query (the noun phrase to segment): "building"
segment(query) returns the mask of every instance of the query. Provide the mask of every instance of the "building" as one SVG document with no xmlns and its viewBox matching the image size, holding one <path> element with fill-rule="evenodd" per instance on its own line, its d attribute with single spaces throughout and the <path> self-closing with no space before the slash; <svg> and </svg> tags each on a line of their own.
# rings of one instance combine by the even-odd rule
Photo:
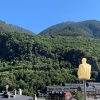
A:
<svg viewBox="0 0 100 100">
<path fill-rule="evenodd" d="M 88 82 L 86 83 L 87 87 L 90 86 L 100 86 L 100 83 L 98 82 Z"/>
<path fill-rule="evenodd" d="M 95 87 L 91 86 L 89 86 L 87 87 L 86 88 L 87 97 L 91 98 L 89 97 L 93 97 L 97 94 L 96 93 Z M 83 87 L 81 85 L 79 88 L 78 86 L 78 90 L 83 96 Z"/>
<path fill-rule="evenodd" d="M 57 91 L 66 92 L 70 91 L 70 88 L 66 86 L 46 86 L 47 93 L 48 92 L 56 91 L 55 92 Z"/>
<path fill-rule="evenodd" d="M 95 86 L 97 96 L 98 95 L 100 95 L 100 86 Z"/>
<path fill-rule="evenodd" d="M 69 92 L 70 90 L 70 88 L 66 86 L 46 86 L 45 90 L 38 90 L 38 96 L 41 97 L 45 97 L 49 95 L 49 93 L 53 92 L 51 91 L 58 92 Z"/>
<path fill-rule="evenodd" d="M 83 87 L 83 84 L 78 84 L 74 83 L 70 84 L 72 83 L 64 83 L 64 86 L 66 86 L 70 88 L 70 92 L 73 94 L 74 94 L 78 91 L 78 87 L 82 87 L 81 86 Z"/>
<path fill-rule="evenodd" d="M 47 96 L 47 92 L 43 90 L 38 90 L 38 96 L 41 97 L 46 97 Z"/>
<path fill-rule="evenodd" d="M 55 92 L 55 93 L 58 92 L 64 92 L 62 93 L 67 92 L 69 92 L 73 95 L 75 95 L 76 92 L 81 92 L 79 93 L 83 94 L 83 84 L 71 83 L 73 84 L 69 83 L 64 83 L 64 85 L 62 86 L 46 86 L 45 90 L 41 91 L 43 90 L 39 90 L 38 93 L 39 95 L 37 96 L 41 97 L 41 96 L 45 97 L 49 95 L 50 93 Z M 87 81 L 86 86 L 87 97 L 95 97 L 99 98 L 100 96 L 100 83 L 98 82 L 88 82 Z"/>
<path fill-rule="evenodd" d="M 49 93 L 48 97 L 45 99 L 50 100 L 71 100 L 72 96 L 70 92 L 57 92 L 51 91 L 53 92 Z"/>
<path fill-rule="evenodd" d="M 16 94 L 16 96 L 13 96 L 13 94 L 11 92 L 9 98 L 5 98 L 4 95 L 4 93 L 0 93 L 0 100 L 9 100 L 7 99 L 12 100 L 34 100 L 33 97 L 29 96 L 22 95 Z M 45 100 L 43 99 L 37 98 L 37 100 Z"/>
</svg>

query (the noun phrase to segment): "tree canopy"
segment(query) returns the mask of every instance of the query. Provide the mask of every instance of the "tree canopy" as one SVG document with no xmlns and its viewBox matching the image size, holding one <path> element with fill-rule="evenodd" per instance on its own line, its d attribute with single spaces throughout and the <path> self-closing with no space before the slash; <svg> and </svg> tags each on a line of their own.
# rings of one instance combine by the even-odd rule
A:
<svg viewBox="0 0 100 100">
<path fill-rule="evenodd" d="M 31 96 L 35 93 L 37 93 L 37 90 L 41 90 L 45 88 L 45 86 L 52 85 L 57 85 L 62 86 L 64 82 L 65 83 L 81 83 L 81 81 L 77 81 L 77 74 L 78 66 L 81 62 L 82 57 L 84 57 L 88 58 L 88 63 L 89 61 L 92 65 L 92 75 L 93 81 L 100 81 L 99 76 L 100 78 L 100 71 L 99 73 L 100 63 L 100 39 L 87 36 L 80 36 L 80 35 L 75 37 L 71 36 L 67 36 L 41 35 L 30 35 L 25 33 L 9 32 L 0 32 L 0 87 L 0 91 L 5 90 L 5 85 L 8 84 L 9 86 L 9 90 L 11 90 L 20 88 L 23 90 L 23 94 L 29 95 Z"/>
</svg>

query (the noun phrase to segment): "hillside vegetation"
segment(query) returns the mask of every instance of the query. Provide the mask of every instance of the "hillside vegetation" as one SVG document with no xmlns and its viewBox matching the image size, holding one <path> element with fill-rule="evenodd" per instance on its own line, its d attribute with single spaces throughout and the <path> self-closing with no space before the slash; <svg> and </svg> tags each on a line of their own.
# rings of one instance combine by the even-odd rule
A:
<svg viewBox="0 0 100 100">
<path fill-rule="evenodd" d="M 47 34 L 50 35 L 55 33 L 61 30 L 67 26 L 71 26 L 77 29 L 83 33 L 87 35 L 94 36 L 95 37 L 99 37 L 100 39 L 100 21 L 92 20 L 87 20 L 85 21 L 79 22 L 75 22 L 69 21 L 54 25 L 50 27 L 39 33 L 41 35 Z"/>
<path fill-rule="evenodd" d="M 6 22 L 0 20 L 0 32 L 9 32 L 7 31 L 12 32 L 20 32 L 30 34 L 34 34 L 32 35 L 36 34 L 34 33 L 29 30 L 25 30 L 24 28 L 11 24 L 6 24 Z"/>
<path fill-rule="evenodd" d="M 62 36 L 73 36 L 71 37 L 80 36 L 88 36 L 86 35 L 75 28 L 70 26 L 68 26 L 59 31 L 55 33 L 51 34 L 52 35 L 57 36 L 55 35 L 59 36 L 57 35 Z"/>
<path fill-rule="evenodd" d="M 82 81 L 77 81 L 77 76 L 78 66 L 81 62 L 81 58 L 85 57 L 87 58 L 87 62 L 92 65 L 92 71 L 91 76 L 93 80 L 91 81 L 96 81 L 100 82 L 100 70 L 99 72 L 100 64 L 100 39 L 82 35 L 75 36 L 77 37 L 70 36 L 50 35 L 30 35 L 25 33 L 9 32 L 0 32 L 0 91 L 5 90 L 5 86 L 8 82 L 9 86 L 9 90 L 17 89 L 20 88 L 23 90 L 23 94 L 29 95 L 32 96 L 34 92 L 35 93 L 36 93 L 38 89 L 43 89 L 48 85 L 61 85 L 64 83 L 79 83 Z"/>
</svg>

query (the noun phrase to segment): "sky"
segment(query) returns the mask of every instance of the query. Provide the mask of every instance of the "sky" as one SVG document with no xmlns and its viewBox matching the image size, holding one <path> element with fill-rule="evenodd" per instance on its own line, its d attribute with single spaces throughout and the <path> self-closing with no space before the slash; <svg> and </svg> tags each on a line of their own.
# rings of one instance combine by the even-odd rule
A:
<svg viewBox="0 0 100 100">
<path fill-rule="evenodd" d="M 19 26 L 23 28 L 31 31 L 37 34 L 53 25 L 55 25 L 64 22 L 68 21 L 72 21 L 79 22 L 87 20 L 96 20 L 100 21 L 100 0 L 0 0 L 0 20 L 4 21 L 8 24 L 11 24 Z"/>
</svg>

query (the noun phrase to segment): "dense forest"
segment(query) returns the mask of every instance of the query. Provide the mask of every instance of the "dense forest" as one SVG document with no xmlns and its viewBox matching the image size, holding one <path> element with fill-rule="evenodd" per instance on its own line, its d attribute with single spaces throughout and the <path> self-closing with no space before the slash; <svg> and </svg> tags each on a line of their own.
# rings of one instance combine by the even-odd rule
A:
<svg viewBox="0 0 100 100">
<path fill-rule="evenodd" d="M 86 57 L 89 61 L 87 62 L 97 62 L 97 65 L 96 63 L 92 65 L 92 71 L 91 76 L 93 80 L 91 81 L 100 81 L 100 74 L 99 70 L 100 66 L 98 65 L 100 62 L 100 39 L 98 38 L 89 37 L 83 36 L 72 37 L 62 36 L 56 36 L 50 35 L 52 36 L 46 35 L 29 35 L 25 33 L 9 32 L 1 32 L 0 35 L 0 86 L 1 90 L 0 91 L 5 90 L 5 85 L 9 83 L 9 90 L 17 89 L 20 88 L 23 90 L 23 94 L 29 95 L 33 95 L 33 93 L 36 93 L 38 89 L 43 89 L 48 85 L 63 85 L 63 83 L 76 83 L 80 82 L 76 80 L 77 78 L 77 74 L 78 66 L 81 62 L 82 57 Z"/>
<path fill-rule="evenodd" d="M 9 91 L 11 91 L 14 89 L 19 90 L 17 89 L 21 88 L 24 95 L 28 95 L 33 96 L 34 93 L 37 93 L 37 90 L 43 90 L 46 86 L 51 85 L 55 86 L 57 85 L 61 86 L 65 83 L 79 83 L 83 82 L 75 80 L 78 78 L 77 73 L 79 64 L 81 64 L 81 61 L 83 57 L 87 57 L 87 63 L 91 64 L 92 68 L 91 75 L 91 81 L 98 82 L 100 82 L 100 38 L 90 35 L 83 33 L 79 30 L 73 27 L 69 26 L 64 27 L 63 29 L 50 35 L 34 35 L 18 32 L 14 32 L 9 29 L 5 26 L 5 28 L 0 26 L 0 91 L 1 93 L 5 89 L 5 85 L 8 84 L 9 86 Z"/>
</svg>

